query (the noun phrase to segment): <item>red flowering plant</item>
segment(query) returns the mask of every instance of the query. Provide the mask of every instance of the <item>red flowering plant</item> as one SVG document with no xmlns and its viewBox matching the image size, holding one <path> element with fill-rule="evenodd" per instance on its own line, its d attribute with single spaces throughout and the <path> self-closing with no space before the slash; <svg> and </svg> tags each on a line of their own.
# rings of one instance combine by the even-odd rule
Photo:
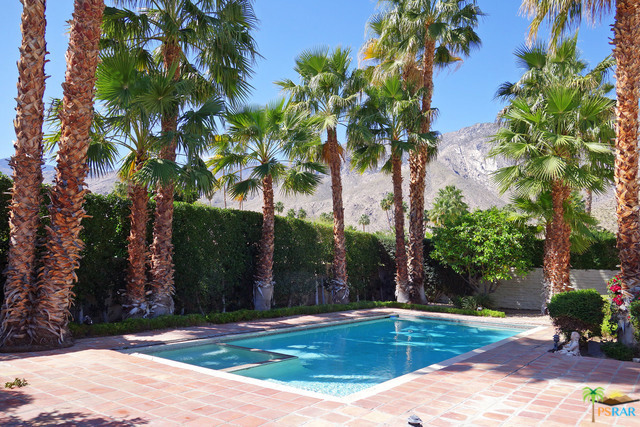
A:
<svg viewBox="0 0 640 427">
<path fill-rule="evenodd" d="M 607 282 L 607 287 L 610 304 L 611 319 L 615 321 L 620 320 L 631 321 L 635 311 L 629 309 L 640 304 L 640 295 L 635 295 L 622 289 L 622 280 L 619 273 Z"/>
<path fill-rule="evenodd" d="M 621 287 L 622 282 L 619 274 L 611 278 L 607 283 L 607 288 L 610 299 L 612 304 L 615 304 L 616 307 L 611 308 L 618 308 L 624 304 L 624 296 L 622 293 L 622 285 Z"/>
</svg>

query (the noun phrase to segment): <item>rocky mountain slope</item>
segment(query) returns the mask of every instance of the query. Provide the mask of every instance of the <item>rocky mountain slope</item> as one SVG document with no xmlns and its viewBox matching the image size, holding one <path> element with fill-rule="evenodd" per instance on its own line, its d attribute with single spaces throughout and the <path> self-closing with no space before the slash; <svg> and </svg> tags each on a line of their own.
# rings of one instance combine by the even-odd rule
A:
<svg viewBox="0 0 640 427">
<path fill-rule="evenodd" d="M 472 208 L 487 208 L 494 205 L 501 206 L 509 202 L 509 195 L 500 195 L 491 175 L 497 169 L 507 165 L 506 161 L 500 158 L 486 158 L 491 146 L 488 142 L 498 129 L 498 125 L 494 123 L 480 123 L 452 132 L 443 134 L 437 158 L 427 168 L 425 199 L 426 208 L 430 208 L 439 189 L 449 185 L 454 185 L 462 190 L 467 204 Z M 358 218 L 363 214 L 370 215 L 371 222 L 366 231 L 384 230 L 389 228 L 386 214 L 380 207 L 380 202 L 386 193 L 392 191 L 391 177 L 378 171 L 368 171 L 361 175 L 351 170 L 348 157 L 342 167 L 343 185 L 343 196 L 346 224 L 360 228 L 357 224 Z M 325 177 L 315 193 L 309 196 L 287 196 L 276 190 L 276 201 L 283 201 L 286 211 L 292 208 L 297 211 L 302 207 L 307 213 L 309 218 L 317 218 L 322 212 L 331 212 L 332 207 L 330 183 L 329 177 Z M 611 229 L 615 228 L 615 204 L 613 198 L 613 192 L 609 190 L 606 194 L 594 196 L 594 213 L 606 228 Z M 117 179 L 114 172 L 105 176 L 89 178 L 88 183 L 90 190 L 96 193 L 105 194 L 111 192 Z M 254 196 L 243 202 L 243 209 L 261 211 L 262 201 L 261 196 Z M 212 206 L 225 207 L 225 202 L 222 193 L 218 193 L 210 200 L 200 200 Z M 408 201 L 408 189 L 409 169 L 406 161 L 403 170 L 403 197 Z M 0 171 L 11 176 L 11 171 L 5 159 L 0 161 Z M 53 176 L 53 167 L 45 166 L 45 179 L 50 182 Z M 227 207 L 238 209 L 238 202 L 227 200 Z"/>
<path fill-rule="evenodd" d="M 507 165 L 506 160 L 499 158 L 486 158 L 491 146 L 488 142 L 498 129 L 497 123 L 480 123 L 452 132 L 443 134 L 437 158 L 427 168 L 425 196 L 425 205 L 427 209 L 431 207 L 438 190 L 448 185 L 454 185 L 462 190 L 466 202 L 472 208 L 487 208 L 491 206 L 502 206 L 509 202 L 509 194 L 501 196 L 490 174 L 496 170 Z M 362 213 L 371 217 L 371 225 L 366 228 L 370 231 L 389 229 L 386 213 L 380 207 L 380 202 L 386 193 L 392 191 L 391 177 L 378 171 L 368 171 L 362 175 L 350 169 L 348 158 L 342 168 L 343 178 L 343 195 L 346 224 L 358 227 L 357 222 Z M 310 196 L 287 196 L 276 191 L 276 201 L 283 201 L 286 210 L 303 208 L 311 219 L 317 217 L 324 212 L 330 212 L 332 206 L 329 177 L 325 177 L 315 194 Z M 594 210 L 601 219 L 614 218 L 612 192 L 603 196 L 594 197 Z M 243 209 L 261 211 L 262 199 L 258 197 L 253 197 L 243 203 Z M 403 197 L 408 201 L 408 189 L 409 169 L 406 161 L 403 170 Z M 223 194 L 217 194 L 211 199 L 202 202 L 218 207 L 224 207 Z M 238 208 L 238 203 L 227 200 L 227 206 Z M 616 222 L 607 221 L 608 229 Z"/>
</svg>

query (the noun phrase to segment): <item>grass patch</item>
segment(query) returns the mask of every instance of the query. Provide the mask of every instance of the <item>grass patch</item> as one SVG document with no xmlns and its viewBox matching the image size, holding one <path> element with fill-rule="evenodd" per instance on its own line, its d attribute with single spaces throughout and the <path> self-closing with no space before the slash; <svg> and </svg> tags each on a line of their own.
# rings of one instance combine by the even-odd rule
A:
<svg viewBox="0 0 640 427">
<path fill-rule="evenodd" d="M 475 316 L 505 318 L 505 312 L 486 309 L 480 311 L 439 306 L 419 305 L 392 302 L 362 301 L 346 304 L 303 306 L 273 309 L 265 311 L 243 310 L 222 313 L 218 312 L 211 313 L 205 316 L 200 314 L 162 316 L 151 319 L 140 318 L 136 319 L 128 319 L 121 322 L 88 325 L 71 323 L 69 326 L 73 336 L 77 338 L 88 337 L 118 335 L 154 330 L 195 326 L 210 324 L 221 324 L 245 321 L 303 315 L 307 315 L 374 308 L 386 308 L 409 309 L 419 311 L 457 314 Z"/>
</svg>

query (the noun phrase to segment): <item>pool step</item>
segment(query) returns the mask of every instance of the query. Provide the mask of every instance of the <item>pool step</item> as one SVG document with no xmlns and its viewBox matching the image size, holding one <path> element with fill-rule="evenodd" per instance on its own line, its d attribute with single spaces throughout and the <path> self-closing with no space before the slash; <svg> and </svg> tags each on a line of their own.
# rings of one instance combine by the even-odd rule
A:
<svg viewBox="0 0 640 427">
<path fill-rule="evenodd" d="M 272 352 L 259 349 L 245 347 L 224 343 L 218 343 L 218 345 L 232 348 L 242 350 L 273 356 L 273 358 L 265 361 L 234 366 L 218 370 L 228 372 L 234 372 L 248 369 L 269 364 L 275 363 L 298 358 L 297 356 L 288 355 L 280 353 Z"/>
</svg>

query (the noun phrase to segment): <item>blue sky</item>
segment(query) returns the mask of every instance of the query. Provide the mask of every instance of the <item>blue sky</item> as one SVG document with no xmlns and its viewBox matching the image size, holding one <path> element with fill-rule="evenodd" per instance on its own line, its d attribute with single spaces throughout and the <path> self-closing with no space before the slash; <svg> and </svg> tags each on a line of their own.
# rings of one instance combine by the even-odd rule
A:
<svg viewBox="0 0 640 427">
<path fill-rule="evenodd" d="M 262 57 L 255 68 L 255 75 L 251 82 L 255 89 L 250 99 L 252 103 L 263 104 L 278 97 L 280 91 L 272 82 L 285 78 L 297 79 L 293 69 L 295 57 L 303 50 L 321 45 L 351 47 L 354 59 L 353 64 L 357 66 L 357 52 L 365 39 L 365 24 L 376 9 L 377 0 L 255 0 L 255 11 L 261 25 L 255 34 Z M 436 77 L 433 105 L 441 111 L 433 129 L 444 133 L 477 123 L 494 121 L 502 105 L 493 98 L 496 89 L 501 82 L 516 80 L 520 74 L 514 60 L 513 51 L 525 42 L 528 20 L 518 14 L 520 0 L 479 0 L 478 4 L 486 14 L 478 29 L 483 45 L 457 68 L 439 72 Z M 13 155 L 15 104 L 17 74 L 16 63 L 19 55 L 21 3 L 17 0 L 3 1 L 4 11 L 0 16 L 3 44 L 0 59 L 0 159 Z M 73 1 L 49 0 L 47 4 L 47 45 L 49 53 L 46 71 L 51 77 L 47 80 L 46 101 L 53 97 L 61 97 L 65 68 L 65 53 L 68 43 L 66 22 L 71 18 Z M 602 23 L 592 28 L 583 24 L 579 37 L 579 46 L 585 58 L 592 66 L 611 52 L 610 42 L 612 17 L 608 15 Z"/>
</svg>

